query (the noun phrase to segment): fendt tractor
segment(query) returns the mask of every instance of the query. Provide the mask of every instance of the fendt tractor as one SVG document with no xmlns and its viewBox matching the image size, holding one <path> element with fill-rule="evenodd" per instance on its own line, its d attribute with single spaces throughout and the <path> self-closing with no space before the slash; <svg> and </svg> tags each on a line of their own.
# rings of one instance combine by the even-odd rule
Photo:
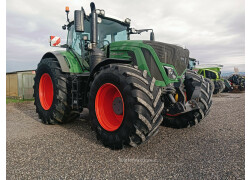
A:
<svg viewBox="0 0 250 180">
<path fill-rule="evenodd" d="M 195 73 L 186 69 L 189 56 L 189 51 L 178 46 L 155 41 L 153 29 L 136 30 L 130 27 L 130 18 L 122 21 L 105 16 L 105 10 L 95 9 L 95 3 L 90 3 L 91 12 L 88 16 L 83 8 L 74 11 L 74 21 L 69 21 L 69 8 L 66 6 L 67 24 L 61 28 L 68 30 L 67 43 L 59 46 L 60 38 L 51 36 L 51 46 L 57 46 L 66 49 L 61 51 L 48 52 L 43 56 L 36 70 L 34 89 L 34 94 L 36 110 L 43 123 L 48 124 L 65 123 L 73 121 L 78 118 L 84 107 L 89 109 L 89 120 L 92 128 L 96 133 L 99 140 L 107 147 L 114 149 L 120 149 L 127 145 L 136 146 L 144 142 L 157 133 L 161 122 L 168 126 L 176 128 L 183 128 L 194 125 L 199 122 L 208 114 L 212 101 L 212 88 L 210 81 Z M 130 40 L 130 36 L 134 34 L 140 34 L 144 32 L 150 32 L 150 40 Z"/>
</svg>

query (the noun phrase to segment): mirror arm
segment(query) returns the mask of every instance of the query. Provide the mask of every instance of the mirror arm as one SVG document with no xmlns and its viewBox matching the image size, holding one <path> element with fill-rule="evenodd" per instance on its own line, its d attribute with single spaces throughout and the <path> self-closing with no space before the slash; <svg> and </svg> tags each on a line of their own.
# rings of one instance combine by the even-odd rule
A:
<svg viewBox="0 0 250 180">
<path fill-rule="evenodd" d="M 145 29 L 135 30 L 135 32 L 134 33 L 131 31 L 132 29 L 131 27 L 130 30 L 129 34 L 141 34 L 142 32 L 146 32 L 151 31 L 153 32 L 153 29 Z"/>
<path fill-rule="evenodd" d="M 83 7 L 81 7 L 81 11 L 83 11 L 84 17 L 84 18 L 87 17 L 87 16 Z"/>
<path fill-rule="evenodd" d="M 69 48 L 69 45 L 68 44 L 64 44 L 59 47 L 63 48 Z"/>
</svg>

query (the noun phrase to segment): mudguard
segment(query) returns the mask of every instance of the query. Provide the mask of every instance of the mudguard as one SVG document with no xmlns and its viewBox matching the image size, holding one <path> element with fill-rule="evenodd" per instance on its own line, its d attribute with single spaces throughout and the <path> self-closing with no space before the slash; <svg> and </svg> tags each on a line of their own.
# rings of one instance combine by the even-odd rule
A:
<svg viewBox="0 0 250 180">
<path fill-rule="evenodd" d="M 101 67 L 105 66 L 105 65 L 118 63 L 121 64 L 129 64 L 133 62 L 131 60 L 117 59 L 111 58 L 107 58 L 109 59 L 106 59 L 102 61 L 94 67 L 94 68 L 91 72 L 89 77 L 88 80 L 87 84 L 90 84 L 91 81 L 93 81 L 94 75 L 97 71 L 99 71 Z M 91 86 L 87 85 L 85 87 L 84 95 L 85 99 L 84 104 L 87 105 L 88 98 L 85 97 L 87 97 L 87 93 L 89 92 L 90 87 Z"/>
<path fill-rule="evenodd" d="M 42 58 L 42 59 L 47 58 L 56 58 L 61 66 L 62 72 L 71 73 L 80 73 L 89 72 L 89 67 L 88 63 L 84 60 L 82 60 L 80 56 L 77 55 L 77 54 L 70 51 L 54 51 L 52 52 L 47 52 Z"/>
<path fill-rule="evenodd" d="M 125 64 L 129 64 L 133 61 L 129 60 L 119 59 L 111 58 L 107 58 L 109 59 L 106 59 L 102 61 L 98 64 L 95 66 L 90 75 L 90 79 L 94 74 L 94 73 L 98 71 L 100 68 L 101 67 L 102 67 L 109 64 L 118 63 Z"/>
<path fill-rule="evenodd" d="M 70 69 L 68 65 L 65 60 L 64 56 L 58 51 L 53 51 L 55 52 L 47 52 L 42 58 L 42 59 L 49 58 L 56 58 L 58 61 L 61 67 L 61 70 L 64 72 L 70 72 Z"/>
</svg>

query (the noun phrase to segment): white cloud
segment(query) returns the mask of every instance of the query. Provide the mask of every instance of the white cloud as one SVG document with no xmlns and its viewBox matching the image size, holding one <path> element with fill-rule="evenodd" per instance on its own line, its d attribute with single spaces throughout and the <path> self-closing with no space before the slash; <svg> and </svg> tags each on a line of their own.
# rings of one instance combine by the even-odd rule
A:
<svg viewBox="0 0 250 180">
<path fill-rule="evenodd" d="M 132 26 L 138 28 L 153 28 L 156 36 L 156 40 L 169 43 L 185 45 L 190 51 L 190 56 L 197 58 L 203 63 L 211 63 L 225 64 L 232 67 L 240 63 L 244 68 L 245 48 L 244 0 L 188 0 L 190 1 L 180 0 L 176 1 L 172 0 L 149 0 L 145 1 L 139 0 L 130 1 L 120 0 L 109 2 L 108 1 L 96 0 L 96 7 L 105 10 L 106 14 L 110 14 L 121 19 L 128 17 L 132 19 Z M 70 18 L 73 18 L 73 10 L 78 9 L 83 6 L 88 14 L 90 11 L 89 5 L 91 0 L 82 1 L 76 0 L 55 0 L 51 1 L 41 0 L 19 0 L 18 2 L 14 0 L 7 0 L 7 71 L 9 65 L 8 61 L 17 61 L 28 62 L 36 58 L 37 63 L 47 47 L 49 49 L 47 40 L 50 35 L 56 35 L 62 37 L 66 37 L 66 32 L 60 28 L 66 21 L 66 16 L 64 10 L 65 6 L 70 6 Z M 149 32 L 141 35 L 133 36 L 133 39 L 149 39 Z M 25 52 L 29 52 L 31 48 L 36 49 L 32 52 L 33 58 L 28 54 L 25 57 Z M 21 57 L 16 52 L 23 52 Z"/>
</svg>

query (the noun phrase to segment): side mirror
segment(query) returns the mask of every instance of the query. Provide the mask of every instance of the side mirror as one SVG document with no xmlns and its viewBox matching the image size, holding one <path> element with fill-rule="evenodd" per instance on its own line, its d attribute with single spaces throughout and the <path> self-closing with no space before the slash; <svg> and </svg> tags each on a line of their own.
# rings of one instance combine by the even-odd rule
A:
<svg viewBox="0 0 250 180">
<path fill-rule="evenodd" d="M 153 30 L 150 34 L 150 39 L 151 41 L 155 41 L 155 38 Z"/>
<path fill-rule="evenodd" d="M 60 46 L 61 41 L 60 37 L 54 36 L 50 36 L 50 46 L 52 47 L 56 47 Z"/>
<path fill-rule="evenodd" d="M 74 18 L 75 30 L 77 32 L 84 32 L 84 12 L 81 10 L 75 10 L 74 14 Z"/>
</svg>

